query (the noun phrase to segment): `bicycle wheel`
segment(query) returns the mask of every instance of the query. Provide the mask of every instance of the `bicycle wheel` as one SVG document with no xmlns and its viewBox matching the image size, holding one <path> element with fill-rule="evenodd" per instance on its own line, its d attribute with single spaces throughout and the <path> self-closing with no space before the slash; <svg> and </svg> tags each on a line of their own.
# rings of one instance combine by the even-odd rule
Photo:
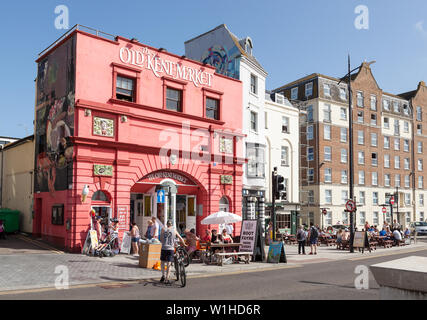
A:
<svg viewBox="0 0 427 320">
<path fill-rule="evenodd" d="M 190 265 L 191 259 L 187 251 L 186 250 L 182 250 L 183 260 L 184 266 L 187 267 L 188 267 L 189 263 Z"/>
<path fill-rule="evenodd" d="M 179 269 L 179 264 L 177 258 L 175 257 L 174 261 L 175 271 L 176 277 L 176 281 L 180 280 L 179 279 L 180 270 Z"/>
<path fill-rule="evenodd" d="M 180 277 L 181 287 L 185 287 L 186 285 L 186 273 L 185 268 L 183 263 L 181 263 L 183 262 L 179 263 L 179 271 Z"/>
</svg>

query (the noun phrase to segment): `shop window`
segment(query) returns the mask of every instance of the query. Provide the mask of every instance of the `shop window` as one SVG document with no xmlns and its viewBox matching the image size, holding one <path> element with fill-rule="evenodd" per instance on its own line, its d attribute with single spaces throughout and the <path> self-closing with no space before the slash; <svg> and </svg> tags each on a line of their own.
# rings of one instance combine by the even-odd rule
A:
<svg viewBox="0 0 427 320">
<path fill-rule="evenodd" d="M 119 76 L 117 76 L 116 87 L 116 98 L 120 100 L 123 100 L 131 102 L 135 102 L 134 87 L 134 80 L 132 79 Z"/>
<path fill-rule="evenodd" d="M 206 98 L 206 117 L 212 119 L 219 120 L 219 100 L 211 98 Z"/>
<path fill-rule="evenodd" d="M 64 223 L 64 206 L 63 204 L 61 205 L 54 205 L 52 208 L 52 216 L 51 223 L 54 225 L 63 225 Z"/>
<path fill-rule="evenodd" d="M 168 87 L 166 90 L 166 108 L 169 110 L 177 111 L 178 112 L 182 112 L 182 90 L 173 89 Z"/>
<path fill-rule="evenodd" d="M 144 196 L 144 215 L 145 217 L 149 217 L 152 216 L 151 207 L 151 196 Z"/>
<path fill-rule="evenodd" d="M 195 208 L 195 198 L 193 197 L 188 197 L 188 216 L 194 216 L 196 215 Z"/>
</svg>

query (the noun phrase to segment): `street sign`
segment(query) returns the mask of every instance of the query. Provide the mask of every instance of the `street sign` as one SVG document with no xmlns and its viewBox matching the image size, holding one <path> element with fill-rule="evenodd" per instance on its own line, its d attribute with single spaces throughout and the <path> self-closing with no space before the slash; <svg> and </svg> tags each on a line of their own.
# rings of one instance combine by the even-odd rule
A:
<svg viewBox="0 0 427 320">
<path fill-rule="evenodd" d="M 395 196 L 391 196 L 390 198 L 390 202 L 389 200 L 390 204 L 394 205 L 395 202 L 394 197 Z"/>
<path fill-rule="evenodd" d="M 345 205 L 346 208 L 348 212 L 354 212 L 356 207 L 356 205 L 354 201 L 350 200 L 348 200 Z"/>
<path fill-rule="evenodd" d="M 322 209 L 323 216 L 324 215 L 328 214 L 327 213 L 327 210 L 326 209 Z"/>
<path fill-rule="evenodd" d="M 382 209 L 382 213 L 385 214 L 387 211 L 386 207 L 383 207 Z"/>
<path fill-rule="evenodd" d="M 162 189 L 161 189 L 157 191 L 157 203 L 165 203 L 165 191 Z"/>
</svg>

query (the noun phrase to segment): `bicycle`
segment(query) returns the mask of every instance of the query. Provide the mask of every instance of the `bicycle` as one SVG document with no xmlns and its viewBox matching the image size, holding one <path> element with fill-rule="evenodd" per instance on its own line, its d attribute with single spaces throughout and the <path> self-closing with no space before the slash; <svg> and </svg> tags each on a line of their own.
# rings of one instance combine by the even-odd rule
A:
<svg viewBox="0 0 427 320">
<path fill-rule="evenodd" d="M 185 287 L 186 285 L 186 274 L 185 267 L 189 265 L 189 259 L 188 254 L 183 246 L 178 246 L 175 253 L 174 258 L 175 272 L 177 281 L 181 281 L 181 287 Z"/>
</svg>

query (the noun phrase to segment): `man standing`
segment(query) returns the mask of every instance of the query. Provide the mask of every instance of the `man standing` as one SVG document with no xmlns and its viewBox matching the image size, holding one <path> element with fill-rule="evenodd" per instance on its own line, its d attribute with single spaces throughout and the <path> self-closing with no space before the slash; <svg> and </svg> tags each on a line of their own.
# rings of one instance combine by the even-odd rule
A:
<svg viewBox="0 0 427 320">
<path fill-rule="evenodd" d="M 160 226 L 158 222 L 157 223 L 157 219 L 154 215 L 151 220 L 153 224 L 153 226 L 151 230 L 152 233 L 152 237 L 151 238 L 159 239 L 160 230 Z"/>
<path fill-rule="evenodd" d="M 392 228 L 393 230 L 398 229 L 400 229 L 400 225 L 395 218 L 392 226 Z"/>
<path fill-rule="evenodd" d="M 296 235 L 298 243 L 298 254 L 301 254 L 301 250 L 303 255 L 307 254 L 305 252 L 306 232 L 303 230 L 302 226 L 299 226 L 298 230 Z"/>
<path fill-rule="evenodd" d="M 316 256 L 317 254 L 317 247 L 318 237 L 319 233 L 317 228 L 315 227 L 313 222 L 310 222 L 309 238 L 311 251 L 310 254 L 311 255 L 315 254 Z M 314 250 L 314 254 L 313 252 Z"/>
<path fill-rule="evenodd" d="M 174 242 L 177 237 L 184 246 L 185 246 L 184 240 L 181 237 L 175 230 L 172 226 L 172 222 L 168 219 L 166 227 L 161 230 L 160 240 L 162 244 L 160 260 L 161 260 L 161 266 L 162 276 L 159 282 L 170 283 L 169 279 L 170 275 L 171 263 L 174 262 Z M 165 273 L 165 267 L 166 266 L 167 270 Z"/>
<path fill-rule="evenodd" d="M 233 237 L 233 231 L 234 229 L 232 224 L 230 223 L 228 223 L 225 227 L 226 231 L 227 229 L 227 234 L 231 236 L 229 237 Z"/>
</svg>

